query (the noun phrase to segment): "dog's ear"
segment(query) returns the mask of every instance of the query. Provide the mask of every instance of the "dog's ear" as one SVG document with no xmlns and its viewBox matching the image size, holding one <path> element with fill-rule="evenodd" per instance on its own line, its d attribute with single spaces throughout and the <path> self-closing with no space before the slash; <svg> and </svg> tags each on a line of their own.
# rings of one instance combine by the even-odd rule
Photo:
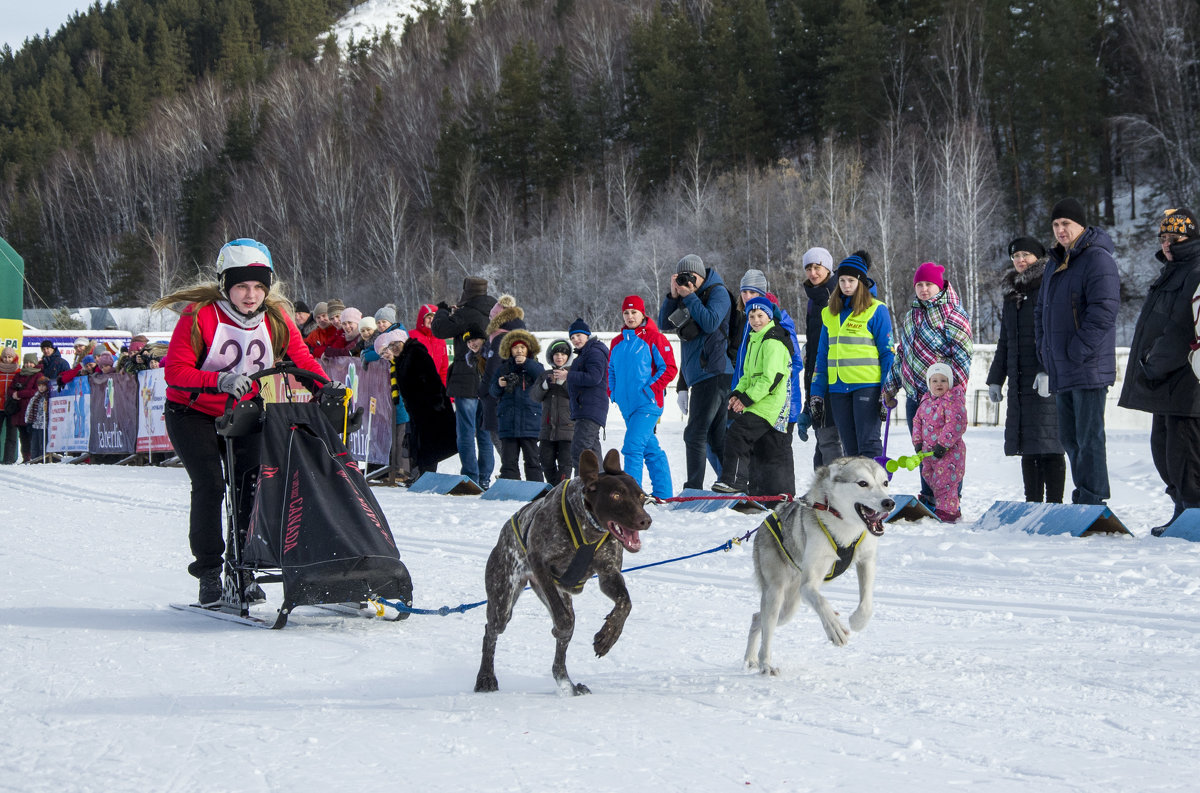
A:
<svg viewBox="0 0 1200 793">
<path fill-rule="evenodd" d="M 594 451 L 587 449 L 581 453 L 579 460 L 579 469 L 580 477 L 586 486 L 594 485 L 599 475 L 599 461 Z"/>
<path fill-rule="evenodd" d="M 621 460 L 618 450 L 614 448 L 609 450 L 604 459 L 603 468 L 605 473 L 610 474 L 617 474 L 622 472 Z"/>
<path fill-rule="evenodd" d="M 814 479 L 809 492 L 811 497 L 816 501 L 824 500 L 829 490 L 829 485 L 838 469 L 839 462 L 835 461 L 825 465 L 821 466 L 816 469 L 814 473 Z"/>
</svg>

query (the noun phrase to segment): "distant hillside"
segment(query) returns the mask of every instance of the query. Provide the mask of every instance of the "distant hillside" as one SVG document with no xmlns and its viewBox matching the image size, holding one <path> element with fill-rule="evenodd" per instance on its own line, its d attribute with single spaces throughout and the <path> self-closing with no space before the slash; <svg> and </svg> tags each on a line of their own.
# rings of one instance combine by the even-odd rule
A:
<svg viewBox="0 0 1200 793">
<path fill-rule="evenodd" d="M 245 85 L 268 74 L 275 62 L 284 57 L 312 58 L 317 52 L 316 38 L 349 8 L 352 0 L 121 0 L 103 7 L 97 2 L 84 13 L 73 15 L 55 35 L 34 37 L 15 54 L 6 47 L 0 55 L 0 174 L 23 181 L 61 146 L 84 142 L 98 132 L 127 135 L 144 122 L 155 100 L 187 90 L 207 75 L 231 86 Z"/>
<path fill-rule="evenodd" d="M 1130 250 L 1151 242 L 1161 208 L 1196 203 L 1200 186 L 1200 0 L 1055 0 L 534 0 L 427 0 L 410 6 L 403 26 L 359 27 L 351 21 L 395 12 L 380 1 L 342 19 L 347 3 L 328 0 L 122 0 L 116 8 L 91 11 L 0 64 L 0 232 L 27 259 L 26 305 L 143 305 L 180 283 L 208 273 L 215 250 L 231 236 L 255 236 L 269 245 L 293 295 L 311 301 L 337 296 L 370 310 L 456 298 L 463 275 L 481 274 L 520 299 L 532 328 L 562 326 L 581 315 L 600 330 L 616 328 L 620 297 L 635 292 L 655 304 L 679 256 L 697 252 L 733 286 L 747 268 L 761 269 L 788 310 L 806 305 L 800 259 L 809 246 L 827 247 L 836 259 L 866 248 L 881 297 L 899 310 L 911 299 L 911 272 L 923 260 L 943 263 L 983 339 L 993 332 L 1007 241 L 1028 233 L 1049 242 L 1048 208 L 1065 195 L 1078 198 L 1098 226 L 1127 221 Z M 1120 257 L 1124 268 L 1143 268 L 1143 257 Z M 1130 302 L 1143 281 L 1130 276 Z"/>
</svg>

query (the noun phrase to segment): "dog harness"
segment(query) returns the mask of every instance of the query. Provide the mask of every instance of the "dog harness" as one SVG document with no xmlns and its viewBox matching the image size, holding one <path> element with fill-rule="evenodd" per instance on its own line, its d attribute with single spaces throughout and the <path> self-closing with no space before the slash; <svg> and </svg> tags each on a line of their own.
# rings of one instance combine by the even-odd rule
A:
<svg viewBox="0 0 1200 793">
<path fill-rule="evenodd" d="M 564 523 L 576 552 L 566 569 L 562 574 L 552 576 L 555 584 L 576 594 L 581 593 L 590 577 L 590 569 L 596 552 L 609 536 L 608 532 L 603 530 L 588 511 L 584 510 L 584 514 L 592 528 L 602 532 L 601 538 L 594 544 L 587 543 L 583 535 L 579 519 L 569 505 L 567 498 L 567 487 L 563 486 L 561 497 L 561 507 Z M 523 534 L 517 519 L 522 513 L 518 512 L 511 517 L 509 523 L 523 553 L 528 554 L 526 543 L 528 527 Z"/>
<path fill-rule="evenodd" d="M 815 515 L 819 526 L 834 549 L 838 557 L 823 581 L 830 581 L 838 577 L 848 569 L 852 561 L 858 545 L 866 535 L 865 531 L 850 545 L 844 548 L 838 545 L 818 515 Z M 802 570 L 785 546 L 783 541 L 781 521 L 777 513 L 772 513 L 763 523 L 774 538 L 787 559 L 798 570 Z"/>
</svg>

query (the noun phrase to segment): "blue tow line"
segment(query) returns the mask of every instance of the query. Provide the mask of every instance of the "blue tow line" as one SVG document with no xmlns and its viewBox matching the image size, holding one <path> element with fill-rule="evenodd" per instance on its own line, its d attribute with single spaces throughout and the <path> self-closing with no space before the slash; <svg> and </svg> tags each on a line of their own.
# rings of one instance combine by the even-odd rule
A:
<svg viewBox="0 0 1200 793">
<path fill-rule="evenodd" d="M 446 616 L 456 613 L 464 613 L 469 610 L 485 605 L 487 600 L 471 603 L 465 603 L 454 607 L 444 606 L 437 609 L 421 609 L 412 607 L 399 601 L 394 601 L 376 597 L 372 602 L 379 603 L 393 608 L 400 612 L 409 614 Z M 730 551 L 733 546 L 747 540 L 758 529 L 754 529 L 741 537 L 729 539 L 720 545 L 704 551 L 651 563 L 622 569 L 622 573 L 632 572 L 698 557 L 720 551 Z"/>
</svg>

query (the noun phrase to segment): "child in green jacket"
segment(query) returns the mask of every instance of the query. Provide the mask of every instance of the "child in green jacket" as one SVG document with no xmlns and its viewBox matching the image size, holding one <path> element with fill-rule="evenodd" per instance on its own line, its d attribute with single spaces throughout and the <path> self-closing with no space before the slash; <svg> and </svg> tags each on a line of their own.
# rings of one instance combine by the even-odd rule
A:
<svg viewBox="0 0 1200 793">
<path fill-rule="evenodd" d="M 779 474 L 786 469 L 784 460 L 760 460 L 761 464 L 755 467 L 760 481 L 739 482 L 726 480 L 737 471 L 748 471 L 750 454 L 774 453 L 769 433 L 786 432 L 790 402 L 792 347 L 789 335 L 774 320 L 774 307 L 766 297 L 756 296 L 746 303 L 747 322 L 751 328 L 741 377 L 730 396 L 728 406 L 734 418 L 727 431 L 722 465 L 723 475 L 711 488 L 718 492 L 748 492 L 752 495 L 771 495 L 794 492 L 794 482 L 787 482 Z"/>
</svg>

